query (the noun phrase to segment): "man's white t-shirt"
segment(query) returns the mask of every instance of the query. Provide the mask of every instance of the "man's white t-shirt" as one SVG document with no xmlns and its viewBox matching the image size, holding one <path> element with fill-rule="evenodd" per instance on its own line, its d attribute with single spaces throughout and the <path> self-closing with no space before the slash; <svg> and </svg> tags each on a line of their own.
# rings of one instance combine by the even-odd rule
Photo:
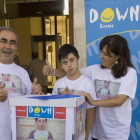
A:
<svg viewBox="0 0 140 140">
<path fill-rule="evenodd" d="M 14 97 L 19 96 L 21 96 L 27 94 L 31 94 L 32 90 L 31 89 L 32 84 L 29 77 L 27 72 L 23 68 L 19 66 L 14 63 L 10 64 L 4 64 L 0 63 L 0 81 L 2 84 L 4 80 L 3 79 L 2 74 L 10 74 L 10 81 L 14 83 L 15 85 L 15 87 L 11 88 L 10 89 L 5 87 L 3 90 L 7 90 L 8 94 L 8 98 L 6 101 L 2 102 L 0 102 L 0 140 L 11 140 L 11 131 L 10 114 L 10 107 L 8 105 L 8 99 Z M 16 91 L 15 89 L 16 86 Z"/>
<path fill-rule="evenodd" d="M 90 93 L 92 97 L 92 98 L 96 100 L 95 90 L 93 82 L 88 78 L 86 76 L 82 75 L 77 79 L 75 80 L 69 80 L 66 76 L 56 81 L 52 92 L 53 95 L 60 94 L 61 94 L 62 90 L 63 92 L 65 88 L 68 87 L 70 93 L 72 94 L 76 94 L 81 92 Z M 86 108 L 91 108 L 94 106 L 92 106 L 87 103 L 86 104 Z"/>
<path fill-rule="evenodd" d="M 135 69 L 128 67 L 128 71 L 126 75 L 120 78 L 115 78 L 112 74 L 110 69 L 102 69 L 101 70 L 100 65 L 93 65 L 79 70 L 84 75 L 90 78 L 93 82 L 95 86 L 96 96 L 97 96 L 97 100 L 112 98 L 118 95 L 119 94 L 123 94 L 128 96 L 128 99 L 124 102 L 122 106 L 116 107 L 96 107 L 96 111 L 95 118 L 92 131 L 92 137 L 101 140 L 128 140 L 130 129 L 131 117 L 132 111 L 131 104 L 131 100 L 134 99 L 136 90 L 137 82 L 137 75 Z M 97 92 L 103 85 L 105 81 L 109 81 L 109 85 L 110 95 L 106 97 L 106 95 L 97 94 Z"/>
</svg>

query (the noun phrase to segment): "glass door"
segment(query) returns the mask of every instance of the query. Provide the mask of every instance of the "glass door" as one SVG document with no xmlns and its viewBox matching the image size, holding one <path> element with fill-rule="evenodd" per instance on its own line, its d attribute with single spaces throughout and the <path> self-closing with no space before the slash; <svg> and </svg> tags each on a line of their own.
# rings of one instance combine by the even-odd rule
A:
<svg viewBox="0 0 140 140">
<path fill-rule="evenodd" d="M 62 37 L 58 35 L 47 35 L 43 36 L 31 36 L 32 51 L 37 51 L 39 55 L 39 59 L 40 58 L 40 59 L 45 61 L 46 57 L 47 59 L 54 69 L 58 68 L 62 68 L 62 67 L 57 58 L 57 54 L 58 50 L 62 44 Z M 56 77 L 55 76 L 51 77 L 53 76 L 47 76 L 48 89 L 49 88 L 53 88 L 55 81 L 56 81 Z M 45 47 L 44 48 L 43 43 L 45 43 Z M 41 58 L 40 56 L 44 56 L 42 57 Z"/>
</svg>

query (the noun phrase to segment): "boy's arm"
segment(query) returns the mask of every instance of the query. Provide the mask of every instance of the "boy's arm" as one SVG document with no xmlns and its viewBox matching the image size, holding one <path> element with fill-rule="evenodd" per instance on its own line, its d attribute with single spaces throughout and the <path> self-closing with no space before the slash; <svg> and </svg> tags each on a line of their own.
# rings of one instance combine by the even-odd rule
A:
<svg viewBox="0 0 140 140">
<path fill-rule="evenodd" d="M 46 62 L 45 60 L 46 64 L 43 68 L 43 74 L 47 76 L 55 76 L 60 78 L 65 76 L 66 74 L 64 70 L 62 69 L 53 69 L 52 67 L 47 60 L 46 58 Z"/>
<path fill-rule="evenodd" d="M 85 128 L 86 136 L 85 140 L 88 140 L 89 135 L 93 125 L 93 123 L 95 116 L 95 107 L 87 109 L 86 110 L 86 115 Z"/>
</svg>

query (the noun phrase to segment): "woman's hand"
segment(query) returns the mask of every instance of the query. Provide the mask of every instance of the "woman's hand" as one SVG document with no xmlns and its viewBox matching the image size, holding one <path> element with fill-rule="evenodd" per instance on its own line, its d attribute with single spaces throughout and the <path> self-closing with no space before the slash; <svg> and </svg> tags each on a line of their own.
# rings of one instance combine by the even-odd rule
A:
<svg viewBox="0 0 140 140">
<path fill-rule="evenodd" d="M 94 105 L 94 101 L 89 93 L 82 92 L 77 94 L 78 95 L 85 96 L 86 98 L 87 103 L 91 105 Z"/>
</svg>

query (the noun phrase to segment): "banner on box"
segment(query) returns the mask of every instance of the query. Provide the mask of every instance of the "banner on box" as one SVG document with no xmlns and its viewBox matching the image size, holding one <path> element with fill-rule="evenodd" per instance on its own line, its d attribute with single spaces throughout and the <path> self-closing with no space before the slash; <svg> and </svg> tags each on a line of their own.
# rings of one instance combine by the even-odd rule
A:
<svg viewBox="0 0 140 140">
<path fill-rule="evenodd" d="M 138 0 L 110 0 L 106 1 L 102 0 L 85 0 L 85 6 L 86 28 L 86 33 L 87 55 L 87 65 L 99 64 L 101 61 L 99 58 L 100 52 L 99 48 L 99 44 L 102 38 L 108 35 L 113 34 L 118 34 L 122 36 L 127 40 L 131 53 L 131 60 L 136 69 L 138 78 L 138 84 L 136 85 L 140 85 L 140 23 L 140 1 Z M 137 86 L 137 90 L 135 100 L 132 101 L 132 110 L 133 108 L 132 117 L 131 130 L 129 139 L 131 140 L 135 140 L 140 139 L 140 109 L 139 105 L 140 99 L 140 86 Z"/>
<path fill-rule="evenodd" d="M 77 113 L 76 111 L 76 140 L 77 140 L 83 135 L 85 126 L 85 111 L 84 113 L 85 109 L 86 108 L 84 108 L 80 109 Z"/>
<path fill-rule="evenodd" d="M 53 118 L 53 107 L 28 107 L 28 117 L 33 117 L 46 118 Z"/>
<path fill-rule="evenodd" d="M 43 118 L 58 119 L 66 119 L 66 107 L 37 107 L 27 106 L 29 107 L 25 106 L 16 106 L 16 117 L 24 117 L 39 118 Z"/>
<path fill-rule="evenodd" d="M 20 117 L 16 117 L 16 140 L 32 140 L 30 139 L 37 140 L 45 140 L 49 139 L 50 140 L 54 140 L 58 139 L 65 140 L 65 130 L 66 120 L 49 119 L 41 118 L 34 118 Z"/>
<path fill-rule="evenodd" d="M 76 113 L 84 108 L 85 108 L 85 103 L 81 104 L 80 106 L 76 107 Z"/>
</svg>

